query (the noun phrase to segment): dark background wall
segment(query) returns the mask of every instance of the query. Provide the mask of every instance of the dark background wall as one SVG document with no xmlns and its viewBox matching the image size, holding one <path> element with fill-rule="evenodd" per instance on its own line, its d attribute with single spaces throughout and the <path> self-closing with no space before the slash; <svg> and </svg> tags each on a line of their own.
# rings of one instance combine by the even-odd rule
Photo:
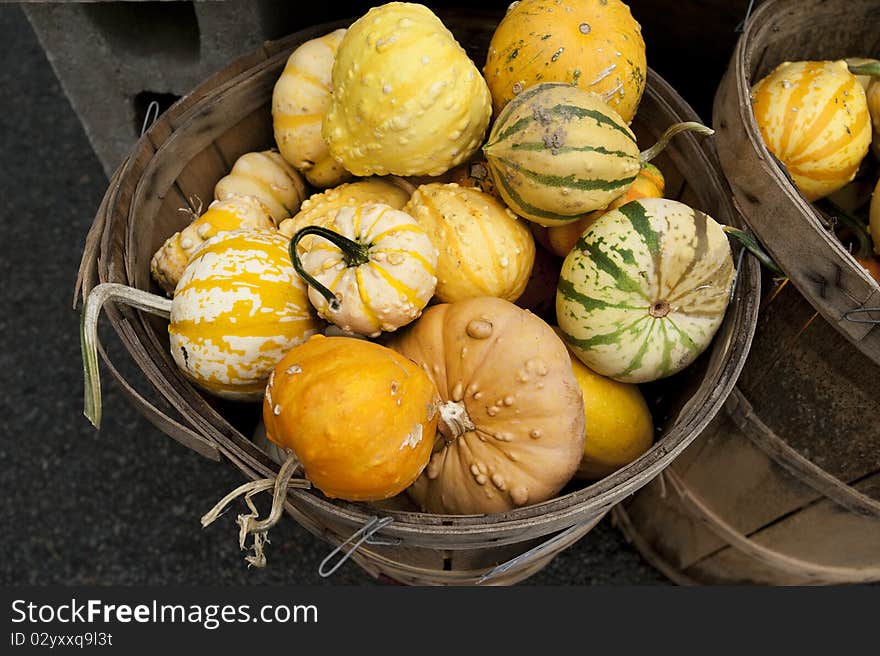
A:
<svg viewBox="0 0 880 656">
<path fill-rule="evenodd" d="M 248 572 L 237 547 L 233 511 L 207 530 L 201 529 L 197 519 L 225 493 L 243 481 L 231 465 L 210 463 L 166 438 L 133 411 L 105 376 L 105 419 L 101 432 L 94 431 L 82 416 L 82 390 L 77 314 L 71 307 L 73 282 L 85 235 L 107 184 L 105 173 L 20 6 L 0 5 L 0 208 L 0 299 L 0 332 L 5 340 L 0 352 L 0 510 L 4 523 L 0 538 L 0 583 L 173 584 L 322 583 L 315 569 L 329 548 L 289 521 L 272 530 L 268 569 Z M 630 3 L 645 32 L 649 63 L 670 80 L 706 119 L 713 94 L 724 68 L 747 2 L 634 2 Z M 663 577 L 645 564 L 606 519 L 597 528 L 529 582 L 546 584 L 663 583 Z M 362 13 L 366 3 L 269 3 L 265 15 L 272 36 L 281 36 L 304 25 Z M 181 7 L 136 6 L 99 4 L 88 9 L 109 30 L 130 11 L 157 18 L 163 10 L 189 16 Z M 84 39 L 74 57 L 62 63 L 65 70 L 92 66 L 95 56 Z M 349 562 L 329 582 L 359 584 L 373 581 Z M 159 44 L 188 57 L 184 43 L 161 36 Z M 139 376 L 116 348 L 128 377 Z M 182 40 L 191 30 L 182 18 L 176 33 Z M 141 23 L 141 39 L 151 39 L 150 23 Z M 129 122 L 130 134 L 117 136 L 133 142 L 137 129 Z M 112 106 L 101 108 L 108 117 L 123 109 Z M 29 7 L 29 11 L 51 12 L 51 7 Z M 482 3 L 488 7 L 503 8 L 507 3 Z M 440 1 L 435 6 L 461 5 Z"/>
</svg>

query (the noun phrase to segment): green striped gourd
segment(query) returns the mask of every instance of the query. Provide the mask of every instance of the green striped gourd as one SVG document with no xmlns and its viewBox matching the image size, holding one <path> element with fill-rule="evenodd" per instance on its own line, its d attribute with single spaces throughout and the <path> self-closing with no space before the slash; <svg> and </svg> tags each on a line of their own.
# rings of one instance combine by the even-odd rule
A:
<svg viewBox="0 0 880 656">
<path fill-rule="evenodd" d="M 709 344 L 724 317 L 735 273 L 729 244 L 723 227 L 709 216 L 682 203 L 668 199 L 648 198 L 634 201 L 603 215 L 585 232 L 564 261 L 557 290 L 556 303 L 558 325 L 576 357 L 598 373 L 623 382 L 647 382 L 673 375 L 693 362 Z"/>
<path fill-rule="evenodd" d="M 544 226 L 562 225 L 579 218 L 585 213 L 607 207 L 613 200 L 624 193 L 635 180 L 640 170 L 639 151 L 634 133 L 620 116 L 596 94 L 566 84 L 545 82 L 523 91 L 503 108 L 483 149 L 498 190 L 511 209 L 521 216 Z"/>
</svg>

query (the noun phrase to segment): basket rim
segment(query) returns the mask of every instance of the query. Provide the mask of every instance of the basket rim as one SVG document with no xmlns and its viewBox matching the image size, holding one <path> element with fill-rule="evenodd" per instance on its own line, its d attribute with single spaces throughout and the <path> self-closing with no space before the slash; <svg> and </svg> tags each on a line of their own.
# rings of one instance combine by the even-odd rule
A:
<svg viewBox="0 0 880 656">
<path fill-rule="evenodd" d="M 520 529 L 538 517 L 552 531 L 584 520 L 586 512 L 606 512 L 608 508 L 649 482 L 695 439 L 720 409 L 734 385 L 744 364 L 756 325 L 760 284 L 760 268 L 754 260 L 746 257 L 740 270 L 739 288 L 725 321 L 736 321 L 723 363 L 715 375 L 723 384 L 712 387 L 700 411 L 693 409 L 693 397 L 679 410 L 679 417 L 687 415 L 687 423 L 676 425 L 653 444 L 650 450 L 625 467 L 593 484 L 546 501 L 503 513 L 472 515 L 450 515 L 384 510 L 379 513 L 395 518 L 394 522 L 382 530 L 383 535 L 409 537 L 432 534 L 448 537 L 481 536 Z M 180 122 L 197 115 L 204 103 L 258 69 L 286 57 L 284 53 L 306 38 L 303 34 L 315 34 L 338 27 L 342 21 L 314 26 L 263 46 L 262 51 L 267 57 L 213 88 L 206 88 L 222 76 L 222 71 L 179 100 L 161 119 L 169 122 Z M 378 509 L 343 501 L 332 501 L 314 492 L 293 490 L 288 500 L 336 514 L 338 518 L 354 527 L 364 524 Z M 266 455 L 265 462 L 252 461 L 233 451 L 239 446 L 203 415 L 195 428 L 215 439 L 221 452 L 251 478 L 274 474 L 277 467 Z M 667 110 L 685 120 L 698 120 L 696 113 L 660 75 L 649 68 L 646 92 Z M 156 122 L 136 145 L 132 155 L 120 168 L 120 178 L 129 170 L 139 148 L 153 147 L 159 153 L 165 140 L 158 137 Z M 711 144 L 698 144 L 698 152 L 724 190 L 727 184 Z M 188 400 L 181 397 L 171 402 L 191 422 L 187 415 Z M 130 343 L 135 336 L 116 330 L 128 349 L 144 347 Z M 738 221 L 743 220 L 728 197 L 718 201 L 729 204 L 729 214 Z M 252 53 L 238 59 L 231 66 L 255 58 Z M 158 389 L 167 399 L 170 390 Z M 484 13 L 475 18 L 489 19 Z"/>
<path fill-rule="evenodd" d="M 769 0 L 754 11 L 738 40 L 725 75 L 716 94 L 713 113 L 722 168 L 740 205 L 740 212 L 750 228 L 810 304 L 847 339 L 875 363 L 880 364 L 880 325 L 860 324 L 846 319 L 848 312 L 880 306 L 880 283 L 858 263 L 831 231 L 826 229 L 821 215 L 796 187 L 784 167 L 766 146 L 751 107 L 751 67 L 760 36 L 776 30 L 776 25 L 786 13 L 802 13 L 814 7 L 827 6 L 822 0 L 808 0 L 812 7 L 804 7 L 804 0 Z M 778 226 L 777 209 L 782 209 L 800 218 L 798 241 L 808 246 L 811 254 L 821 258 L 843 292 L 832 300 L 827 297 L 826 278 L 819 280 L 803 258 L 783 247 L 786 242 Z M 733 118 L 747 140 L 761 168 L 781 192 L 779 202 L 773 203 L 768 194 L 747 183 L 749 166 L 743 165 L 740 152 L 727 142 L 726 129 Z M 865 0 L 855 0 L 852 4 L 876 8 L 876 4 Z M 773 207 L 773 211 L 748 210 L 759 205 Z M 736 100 L 737 110 L 725 108 L 731 104 L 732 99 Z"/>
</svg>

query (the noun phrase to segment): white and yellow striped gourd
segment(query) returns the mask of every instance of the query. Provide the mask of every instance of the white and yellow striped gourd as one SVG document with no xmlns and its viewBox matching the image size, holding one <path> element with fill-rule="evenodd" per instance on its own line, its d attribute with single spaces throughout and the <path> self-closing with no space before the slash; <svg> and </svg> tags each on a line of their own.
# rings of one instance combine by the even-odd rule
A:
<svg viewBox="0 0 880 656">
<path fill-rule="evenodd" d="M 222 201 L 212 202 L 207 211 L 182 230 L 168 238 L 151 259 L 151 272 L 154 279 L 168 294 L 172 294 L 186 266 L 197 249 L 207 240 L 222 232 L 243 229 L 273 229 L 274 225 L 268 209 L 263 203 L 251 196 L 235 196 Z"/>
<path fill-rule="evenodd" d="M 239 230 L 220 234 L 206 242 L 196 253 L 180 279 L 171 307 L 169 333 L 172 356 L 185 375 L 198 386 L 215 395 L 232 400 L 258 400 L 262 397 L 270 372 L 289 350 L 319 330 L 320 323 L 308 301 L 305 285 L 293 269 L 288 252 L 289 240 L 275 230 Z"/>
<path fill-rule="evenodd" d="M 841 188 L 853 179 L 870 146 L 872 132 L 865 92 L 857 79 L 849 70 L 844 60 L 784 62 L 753 86 L 751 94 L 754 116 L 768 150 L 783 164 L 798 188 L 810 202 L 819 199 Z"/>
<path fill-rule="evenodd" d="M 735 272 L 728 240 L 722 227 L 707 215 L 675 200 L 647 198 L 633 201 L 601 216 L 581 237 L 563 263 L 556 299 L 557 320 L 563 338 L 578 358 L 596 372 L 622 382 L 643 383 L 670 376 L 692 363 L 706 349 L 725 316 Z"/>
<path fill-rule="evenodd" d="M 454 183 L 443 184 L 433 183 L 420 186 L 413 194 L 405 208 L 427 232 L 439 250 L 436 297 L 443 302 L 453 302 L 476 297 L 497 297 L 513 302 L 521 296 L 528 282 L 535 260 L 534 240 L 528 226 L 492 195 L 472 187 L 462 187 Z"/>
<path fill-rule="evenodd" d="M 391 2 L 372 9 L 349 28 L 338 50 L 333 70 L 331 103 L 323 122 L 322 133 L 332 153 L 350 171 L 360 176 L 391 173 L 403 176 L 440 175 L 470 157 L 479 147 L 491 116 L 491 98 L 486 82 L 466 53 L 436 15 L 422 4 Z"/>
<path fill-rule="evenodd" d="M 291 54 L 284 69 L 273 90 L 272 109 L 274 136 L 281 155 L 298 170 L 316 187 L 325 188 L 340 184 L 351 177 L 341 164 L 331 156 L 321 133 L 322 120 L 330 103 L 331 83 L 331 73 L 338 48 L 347 30 L 338 29 L 322 37 L 305 42 Z"/>
<path fill-rule="evenodd" d="M 296 251 L 294 266 L 309 284 L 309 298 L 321 316 L 347 332 L 376 337 L 383 331 L 393 331 L 417 318 L 433 295 L 437 282 L 436 274 L 438 253 L 427 233 L 409 214 L 384 204 L 369 204 L 356 207 L 342 207 L 328 228 L 313 226 L 305 228 L 292 238 L 291 251 Z M 313 236 L 306 246 L 300 240 L 305 236 Z"/>
<path fill-rule="evenodd" d="M 237 159 L 229 174 L 221 179 L 215 186 L 215 199 L 222 201 L 237 196 L 253 196 L 265 205 L 276 225 L 284 219 L 296 214 L 306 196 L 306 187 L 301 177 L 293 167 L 276 151 L 269 151 L 245 153 Z"/>
</svg>

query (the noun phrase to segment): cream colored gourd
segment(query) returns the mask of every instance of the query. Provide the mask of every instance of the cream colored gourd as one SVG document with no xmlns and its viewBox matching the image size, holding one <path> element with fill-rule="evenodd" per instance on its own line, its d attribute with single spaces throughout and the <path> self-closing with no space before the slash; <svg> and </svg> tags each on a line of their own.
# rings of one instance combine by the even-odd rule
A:
<svg viewBox="0 0 880 656">
<path fill-rule="evenodd" d="M 437 439 L 429 465 L 407 492 L 424 511 L 433 513 L 474 514 L 501 512 L 551 499 L 572 477 L 580 463 L 584 440 L 584 405 L 566 347 L 546 322 L 504 300 L 495 298 L 479 298 L 430 307 L 421 318 L 389 342 L 390 346 L 418 364 L 435 383 L 442 399 Z"/>
<path fill-rule="evenodd" d="M 426 232 L 409 214 L 386 205 L 369 204 L 339 209 L 328 229 L 316 226 L 305 228 L 294 236 L 290 247 L 294 257 L 294 267 L 309 284 L 309 297 L 319 315 L 347 332 L 376 337 L 383 331 L 393 331 L 417 318 L 434 293 L 436 285 L 437 250 Z M 314 236 L 300 254 L 297 247 L 301 238 L 310 234 Z"/>
<path fill-rule="evenodd" d="M 229 174 L 217 182 L 214 192 L 216 200 L 227 200 L 234 196 L 253 196 L 265 205 L 276 225 L 284 219 L 296 214 L 306 196 L 306 187 L 300 175 L 275 151 L 248 152 L 237 159 Z"/>
<path fill-rule="evenodd" d="M 375 203 L 388 205 L 396 209 L 402 209 L 410 197 L 410 192 L 402 186 L 380 178 L 371 178 L 343 184 L 313 195 L 302 203 L 300 210 L 293 218 L 284 220 L 278 229 L 289 238 L 302 228 L 313 225 L 328 227 L 341 207 L 355 207 L 366 204 Z"/>
<path fill-rule="evenodd" d="M 273 229 L 274 225 L 268 209 L 263 203 L 251 196 L 235 196 L 228 199 L 211 203 L 207 211 L 182 230 L 169 237 L 151 258 L 151 272 L 154 279 L 169 295 L 173 293 L 186 266 L 197 249 L 207 240 L 224 231 L 247 229 Z"/>
<path fill-rule="evenodd" d="M 482 296 L 492 296 L 514 301 L 521 295 L 529 279 L 535 256 L 534 240 L 527 226 L 496 198 L 475 188 L 461 187 L 455 183 L 443 184 L 434 183 L 418 187 L 404 208 L 427 232 L 439 250 L 436 297 L 439 301 L 452 302 Z"/>
<path fill-rule="evenodd" d="M 322 121 L 330 102 L 332 66 L 339 46 L 345 34 L 346 29 L 338 29 L 322 37 L 305 42 L 291 54 L 284 69 L 273 90 L 272 103 L 273 128 L 276 143 L 282 156 L 316 187 L 324 188 L 336 186 L 352 177 L 342 164 L 332 157 L 321 134 Z"/>
<path fill-rule="evenodd" d="M 333 69 L 331 102 L 323 123 L 322 133 L 333 155 L 349 170 L 357 175 L 386 174 L 391 173 L 403 176 L 439 175 L 470 157 L 479 147 L 491 115 L 491 98 L 485 81 L 473 63 L 443 23 L 426 6 L 410 3 L 392 2 L 372 9 L 350 27 L 339 47 Z"/>
<path fill-rule="evenodd" d="M 768 150 L 782 163 L 799 189 L 809 201 L 815 201 L 841 188 L 853 179 L 870 146 L 872 131 L 865 92 L 855 76 L 850 72 L 844 60 L 784 62 L 755 84 L 751 93 L 754 116 Z"/>
<path fill-rule="evenodd" d="M 319 330 L 321 325 L 307 299 L 306 287 L 292 267 L 288 252 L 288 239 L 274 230 L 240 230 L 220 234 L 203 244 L 183 273 L 171 306 L 169 333 L 172 356 L 185 375 L 198 386 L 215 395 L 233 400 L 257 400 L 262 397 L 270 372 L 289 350 Z"/>
</svg>

